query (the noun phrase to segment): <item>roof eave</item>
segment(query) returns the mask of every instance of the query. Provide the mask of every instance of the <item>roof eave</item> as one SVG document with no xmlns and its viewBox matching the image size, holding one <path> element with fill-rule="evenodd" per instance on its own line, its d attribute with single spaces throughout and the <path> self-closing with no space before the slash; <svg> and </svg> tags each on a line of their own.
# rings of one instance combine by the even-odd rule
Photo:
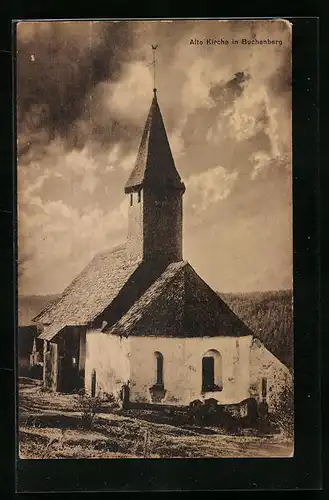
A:
<svg viewBox="0 0 329 500">
<path fill-rule="evenodd" d="M 124 189 L 125 194 L 129 194 L 140 190 L 146 187 L 151 189 L 154 190 L 159 190 L 163 191 L 163 187 L 161 184 L 157 184 L 151 185 L 153 184 L 148 183 L 144 180 L 137 183 L 131 184 L 126 184 L 125 188 Z M 186 189 L 185 185 L 183 181 L 181 181 L 178 183 L 166 184 L 164 188 L 169 189 L 180 191 L 181 191 L 183 195 Z"/>
<path fill-rule="evenodd" d="M 144 187 L 144 183 L 142 180 L 141 182 L 129 184 L 127 183 L 125 186 L 124 190 L 125 194 L 129 194 L 130 193 L 135 192 L 142 189 Z"/>
</svg>

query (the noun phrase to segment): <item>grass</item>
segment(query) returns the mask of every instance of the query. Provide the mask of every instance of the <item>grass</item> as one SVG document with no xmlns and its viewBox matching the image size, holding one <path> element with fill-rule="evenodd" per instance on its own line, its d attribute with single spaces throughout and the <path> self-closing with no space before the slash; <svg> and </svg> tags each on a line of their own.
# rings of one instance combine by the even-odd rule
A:
<svg viewBox="0 0 329 500">
<path fill-rule="evenodd" d="M 162 413 L 143 410 L 112 410 L 106 402 L 101 409 L 91 429 L 83 428 L 80 414 L 75 409 L 75 399 L 73 395 L 43 392 L 38 382 L 25 379 L 20 383 L 19 394 L 20 409 L 19 416 L 19 456 L 24 459 L 99 458 L 143 458 L 146 454 L 147 458 L 206 458 L 281 457 L 292 457 L 293 443 L 279 435 L 270 435 L 262 436 L 247 430 L 241 431 L 239 435 L 226 434 L 219 428 L 183 424 Z M 148 443 L 145 448 L 145 437 Z"/>
</svg>

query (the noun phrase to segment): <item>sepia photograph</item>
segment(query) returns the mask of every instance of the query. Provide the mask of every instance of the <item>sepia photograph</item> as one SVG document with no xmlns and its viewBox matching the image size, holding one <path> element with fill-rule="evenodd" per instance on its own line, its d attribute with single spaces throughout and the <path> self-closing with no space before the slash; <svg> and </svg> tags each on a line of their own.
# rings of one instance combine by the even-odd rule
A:
<svg viewBox="0 0 329 500">
<path fill-rule="evenodd" d="M 291 79 L 291 23 L 286 20 L 175 20 L 18 21 L 16 31 L 17 228 L 17 295 L 18 307 L 17 330 L 18 453 L 19 459 L 107 459 L 291 458 L 294 454 L 293 263 Z"/>
</svg>

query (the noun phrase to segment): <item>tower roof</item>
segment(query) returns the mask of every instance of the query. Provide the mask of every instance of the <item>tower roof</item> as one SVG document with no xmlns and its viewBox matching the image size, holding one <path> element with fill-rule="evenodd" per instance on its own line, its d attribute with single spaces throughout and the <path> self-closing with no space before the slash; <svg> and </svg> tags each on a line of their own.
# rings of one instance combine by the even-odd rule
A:
<svg viewBox="0 0 329 500">
<path fill-rule="evenodd" d="M 145 126 L 137 156 L 135 165 L 125 186 L 125 192 L 128 193 L 145 186 L 161 188 L 173 188 L 186 190 L 176 169 L 166 132 L 162 116 L 157 99 L 156 90 L 154 88 L 154 95 Z"/>
</svg>

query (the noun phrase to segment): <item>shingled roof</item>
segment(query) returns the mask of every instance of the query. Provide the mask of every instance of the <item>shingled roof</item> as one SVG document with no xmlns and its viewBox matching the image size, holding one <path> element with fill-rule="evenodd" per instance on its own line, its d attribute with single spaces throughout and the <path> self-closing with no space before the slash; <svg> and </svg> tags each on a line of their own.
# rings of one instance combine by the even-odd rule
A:
<svg viewBox="0 0 329 500">
<path fill-rule="evenodd" d="M 249 329 L 222 300 L 197 274 L 188 262 L 184 261 L 169 263 L 157 261 L 141 262 L 137 260 L 129 260 L 123 244 L 109 252 L 99 254 L 90 263 L 64 291 L 57 301 L 45 308 L 34 320 L 43 324 L 44 328 L 38 338 L 49 341 L 67 326 L 91 324 L 97 317 L 98 324 L 105 320 L 107 324 L 102 331 L 119 335 L 184 337 L 223 336 L 241 336 L 253 334 Z"/>
<path fill-rule="evenodd" d="M 154 95 L 142 137 L 135 165 L 125 186 L 125 192 L 128 193 L 145 186 L 151 186 L 162 189 L 168 187 L 172 187 L 184 190 L 185 188 L 176 169 L 168 140 L 163 120 L 156 96 L 156 89 L 154 89 Z"/>
<path fill-rule="evenodd" d="M 38 335 L 38 338 L 42 340 L 46 340 L 50 341 L 53 338 L 64 329 L 66 325 L 64 321 L 64 323 L 59 322 L 55 322 L 45 327 L 41 334 Z"/>
<path fill-rule="evenodd" d="M 188 262 L 183 261 L 169 264 L 166 269 L 161 275 L 117 322 L 112 326 L 106 326 L 102 331 L 123 336 L 157 336 L 180 337 L 196 337 L 231 336 L 236 337 L 248 335 L 252 335 L 251 331 L 234 313 L 212 289 L 200 278 Z"/>
<path fill-rule="evenodd" d="M 109 251 L 98 254 L 64 291 L 60 297 L 37 315 L 33 320 L 47 325 L 54 323 L 62 327 L 66 325 L 84 325 L 89 323 L 109 305 L 118 294 L 124 285 L 140 264 L 140 260 L 129 258 L 125 250 L 125 245 L 121 245 Z"/>
</svg>

